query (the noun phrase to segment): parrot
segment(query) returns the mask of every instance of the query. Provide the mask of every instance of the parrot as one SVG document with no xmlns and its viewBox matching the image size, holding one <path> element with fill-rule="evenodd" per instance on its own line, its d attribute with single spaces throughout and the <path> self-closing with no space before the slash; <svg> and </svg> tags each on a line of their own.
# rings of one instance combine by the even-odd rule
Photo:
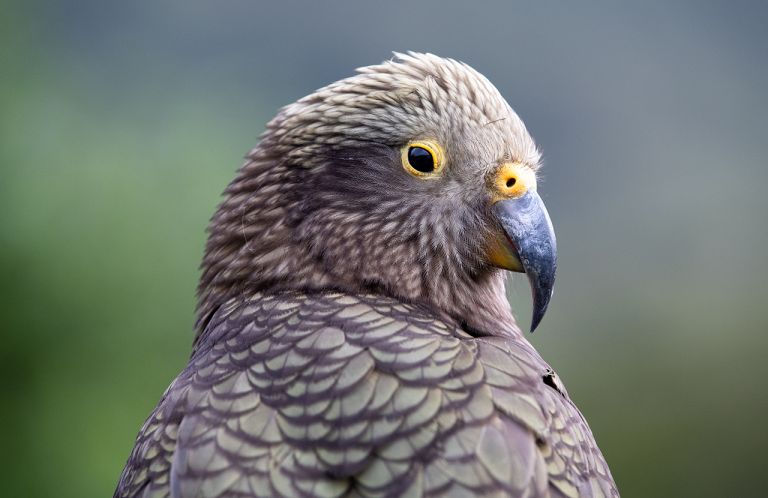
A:
<svg viewBox="0 0 768 498">
<path fill-rule="evenodd" d="M 426 53 L 406 52 L 330 84 L 282 108 L 270 122 L 227 188 L 209 225 L 199 284 L 195 336 L 188 364 L 171 383 L 140 430 L 116 488 L 114 497 L 311 497 L 327 498 L 446 497 L 619 497 L 618 489 L 588 424 L 568 394 L 560 378 L 531 345 L 513 315 L 504 285 L 513 273 L 525 273 L 532 292 L 531 332 L 539 326 L 551 300 L 557 263 L 556 238 L 551 220 L 537 189 L 542 154 L 520 118 L 487 78 L 463 62 Z"/>
</svg>

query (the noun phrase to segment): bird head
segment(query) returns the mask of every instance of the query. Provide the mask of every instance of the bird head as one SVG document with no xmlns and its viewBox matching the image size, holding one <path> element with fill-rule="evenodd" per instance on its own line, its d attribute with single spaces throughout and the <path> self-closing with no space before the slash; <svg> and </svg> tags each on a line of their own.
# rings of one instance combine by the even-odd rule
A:
<svg viewBox="0 0 768 498">
<path fill-rule="evenodd" d="M 463 63 L 427 54 L 408 53 L 380 65 L 362 68 L 355 76 L 338 81 L 282 109 L 268 125 L 262 139 L 225 193 L 225 199 L 212 221 L 200 288 L 200 322 L 225 300 L 240 292 L 268 289 L 329 289 L 380 293 L 429 306 L 463 321 L 478 332 L 491 334 L 501 319 L 513 322 L 504 291 L 504 270 L 526 273 L 531 284 L 534 306 L 531 330 L 535 329 L 545 312 L 551 296 L 556 265 L 555 237 L 549 217 L 536 189 L 540 155 L 524 124 L 488 79 Z"/>
</svg>

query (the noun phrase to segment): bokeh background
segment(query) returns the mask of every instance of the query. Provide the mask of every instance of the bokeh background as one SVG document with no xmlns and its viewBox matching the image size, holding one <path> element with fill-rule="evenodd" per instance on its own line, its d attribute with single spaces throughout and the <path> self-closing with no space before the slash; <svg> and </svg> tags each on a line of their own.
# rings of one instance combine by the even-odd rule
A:
<svg viewBox="0 0 768 498">
<path fill-rule="evenodd" d="M 545 152 L 543 193 L 556 226 L 561 256 L 557 290 L 549 313 L 532 341 L 557 369 L 590 422 L 625 497 L 765 497 L 765 471 L 768 460 L 768 194 L 768 58 L 766 3 L 718 2 L 526 2 L 323 2 L 220 2 L 135 0 L 129 1 L 5 1 L 0 8 L 0 345 L 3 496 L 110 496 L 141 423 L 186 360 L 192 337 L 194 292 L 205 227 L 222 190 L 276 109 L 362 66 L 388 58 L 393 50 L 429 51 L 468 62 L 490 78 L 520 114 Z M 525 279 L 518 279 L 509 290 L 514 307 L 528 324 L 530 300 Z"/>
</svg>

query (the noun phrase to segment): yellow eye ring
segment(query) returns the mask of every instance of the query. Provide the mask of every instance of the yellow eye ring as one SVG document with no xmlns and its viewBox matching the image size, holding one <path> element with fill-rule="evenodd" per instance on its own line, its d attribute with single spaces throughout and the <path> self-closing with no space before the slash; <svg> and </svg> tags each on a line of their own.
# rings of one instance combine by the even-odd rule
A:
<svg viewBox="0 0 768 498">
<path fill-rule="evenodd" d="M 421 178 L 431 178 L 436 176 L 442 169 L 444 165 L 444 157 L 442 149 L 437 143 L 427 140 L 409 142 L 402 150 L 401 158 L 404 169 L 414 176 Z"/>
</svg>

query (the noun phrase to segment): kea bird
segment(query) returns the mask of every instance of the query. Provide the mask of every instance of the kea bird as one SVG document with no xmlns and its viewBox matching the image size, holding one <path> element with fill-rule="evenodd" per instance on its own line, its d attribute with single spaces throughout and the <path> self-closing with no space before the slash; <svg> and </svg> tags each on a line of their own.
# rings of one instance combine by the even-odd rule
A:
<svg viewBox="0 0 768 498">
<path fill-rule="evenodd" d="M 211 221 L 198 292 L 197 332 L 188 364 L 168 388 L 141 429 L 116 489 L 116 497 L 616 497 L 619 493 L 587 423 L 569 397 L 560 379 L 530 344 L 513 317 L 504 289 L 507 271 L 527 273 L 533 296 L 532 330 L 539 324 L 552 294 L 556 263 L 555 235 L 537 188 L 540 153 L 521 120 L 487 78 L 463 63 L 426 54 L 407 53 L 333 83 L 283 108 L 268 124 L 259 144 L 251 150 Z"/>
</svg>

